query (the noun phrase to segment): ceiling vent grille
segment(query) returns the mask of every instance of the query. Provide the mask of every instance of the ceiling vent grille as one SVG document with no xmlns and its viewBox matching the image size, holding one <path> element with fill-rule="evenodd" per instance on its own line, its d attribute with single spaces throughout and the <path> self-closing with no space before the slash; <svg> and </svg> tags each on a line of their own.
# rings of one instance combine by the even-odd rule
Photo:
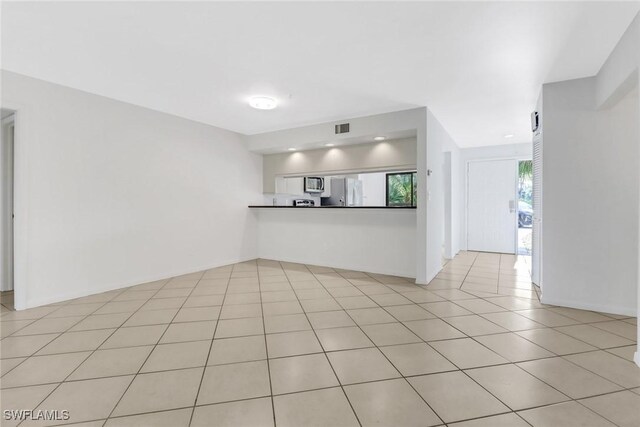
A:
<svg viewBox="0 0 640 427">
<path fill-rule="evenodd" d="M 348 133 L 350 130 L 350 125 L 349 123 L 345 123 L 343 124 L 339 124 L 335 125 L 335 134 L 339 134 Z"/>
</svg>

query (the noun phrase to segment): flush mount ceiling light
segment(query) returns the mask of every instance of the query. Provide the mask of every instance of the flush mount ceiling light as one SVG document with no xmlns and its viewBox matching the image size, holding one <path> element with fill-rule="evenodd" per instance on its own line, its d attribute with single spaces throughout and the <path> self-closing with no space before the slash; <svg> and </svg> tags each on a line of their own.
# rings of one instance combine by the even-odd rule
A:
<svg viewBox="0 0 640 427">
<path fill-rule="evenodd" d="M 296 151 L 296 148 L 288 148 L 288 151 Z"/>
<path fill-rule="evenodd" d="M 327 147 L 334 147 L 335 145 L 335 143 L 328 143 L 324 145 Z"/>
<path fill-rule="evenodd" d="M 512 138 L 516 135 L 513 134 L 505 134 L 504 137 L 505 138 L 507 139 Z"/>
<path fill-rule="evenodd" d="M 378 136 L 374 137 L 374 140 L 377 141 L 382 141 L 386 139 L 386 137 L 384 136 Z"/>
<path fill-rule="evenodd" d="M 274 98 L 263 96 L 254 96 L 249 99 L 249 105 L 255 109 L 266 110 L 271 110 L 277 107 L 277 100 Z"/>
</svg>

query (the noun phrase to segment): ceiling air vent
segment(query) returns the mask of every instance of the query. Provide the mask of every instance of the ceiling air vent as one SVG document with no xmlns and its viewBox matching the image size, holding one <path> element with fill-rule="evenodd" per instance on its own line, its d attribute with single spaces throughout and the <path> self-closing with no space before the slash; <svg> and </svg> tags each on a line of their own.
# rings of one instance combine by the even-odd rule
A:
<svg viewBox="0 0 640 427">
<path fill-rule="evenodd" d="M 350 124 L 348 123 L 342 123 L 344 124 L 339 124 L 335 125 L 335 134 L 339 134 L 348 133 L 350 130 Z"/>
</svg>

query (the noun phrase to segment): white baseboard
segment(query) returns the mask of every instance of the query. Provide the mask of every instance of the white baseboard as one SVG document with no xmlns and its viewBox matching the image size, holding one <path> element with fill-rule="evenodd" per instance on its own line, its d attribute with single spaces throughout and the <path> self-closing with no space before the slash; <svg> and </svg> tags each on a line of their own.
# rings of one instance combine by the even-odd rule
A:
<svg viewBox="0 0 640 427">
<path fill-rule="evenodd" d="M 435 279 L 438 274 L 443 270 L 441 269 L 440 269 L 433 274 L 429 276 L 428 276 L 424 279 L 416 279 L 416 282 L 414 283 L 421 285 L 428 285 L 431 281 Z"/>
<path fill-rule="evenodd" d="M 636 351 L 634 355 L 634 360 L 637 366 L 640 367 L 640 351 Z"/>
<path fill-rule="evenodd" d="M 630 307 L 622 307 L 617 305 L 577 302 L 572 300 L 568 300 L 549 298 L 545 297 L 544 292 L 541 297 L 541 302 L 545 304 L 592 311 L 628 316 L 637 316 L 637 307 L 634 305 Z"/>
<path fill-rule="evenodd" d="M 359 271 L 370 273 L 409 278 L 414 278 L 415 272 L 400 271 L 398 270 L 375 267 L 369 265 L 363 266 L 347 263 L 333 263 L 330 265 L 319 264 L 318 262 L 313 262 L 313 260 L 306 260 L 301 258 L 291 257 L 273 257 L 266 255 L 258 257 L 261 259 L 303 264 L 348 270 Z"/>
<path fill-rule="evenodd" d="M 118 283 L 87 291 L 81 291 L 59 294 L 53 297 L 28 299 L 25 306 L 16 305 L 16 310 L 22 310 L 66 301 L 87 296 L 120 289 L 154 281 L 167 279 L 173 277 L 223 266 L 253 260 L 258 258 L 267 259 L 274 259 L 267 257 L 261 256 L 241 259 L 228 260 L 209 265 L 203 266 L 193 269 L 174 271 L 150 277 L 139 278 L 122 283 Z M 352 265 L 343 264 L 341 265 L 332 265 L 327 267 L 369 272 L 376 274 L 380 274 L 412 278 L 412 274 L 408 276 L 407 272 L 375 268 L 354 266 Z M 306 260 L 291 258 L 286 259 L 278 259 L 278 261 L 308 264 L 315 264 Z"/>
<path fill-rule="evenodd" d="M 44 298 L 27 298 L 26 305 L 22 306 L 16 302 L 15 310 L 22 310 L 65 301 L 129 287 L 141 284 L 167 279 L 174 277 L 224 266 L 252 260 L 258 258 L 254 256 L 246 258 L 223 261 L 196 268 L 190 268 L 186 270 L 178 270 L 148 277 L 138 278 L 124 282 L 84 291 L 80 291 L 65 293 L 50 297 Z"/>
</svg>

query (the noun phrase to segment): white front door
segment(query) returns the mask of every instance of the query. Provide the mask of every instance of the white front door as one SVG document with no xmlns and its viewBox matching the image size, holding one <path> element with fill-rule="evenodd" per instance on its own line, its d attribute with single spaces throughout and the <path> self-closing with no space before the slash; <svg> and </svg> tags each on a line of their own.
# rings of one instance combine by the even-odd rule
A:
<svg viewBox="0 0 640 427">
<path fill-rule="evenodd" d="M 467 221 L 467 250 L 505 253 L 515 253 L 517 228 L 516 221 L 518 208 L 517 203 L 517 183 L 518 161 L 514 159 L 508 160 L 469 161 L 467 177 L 468 186 Z"/>
</svg>

